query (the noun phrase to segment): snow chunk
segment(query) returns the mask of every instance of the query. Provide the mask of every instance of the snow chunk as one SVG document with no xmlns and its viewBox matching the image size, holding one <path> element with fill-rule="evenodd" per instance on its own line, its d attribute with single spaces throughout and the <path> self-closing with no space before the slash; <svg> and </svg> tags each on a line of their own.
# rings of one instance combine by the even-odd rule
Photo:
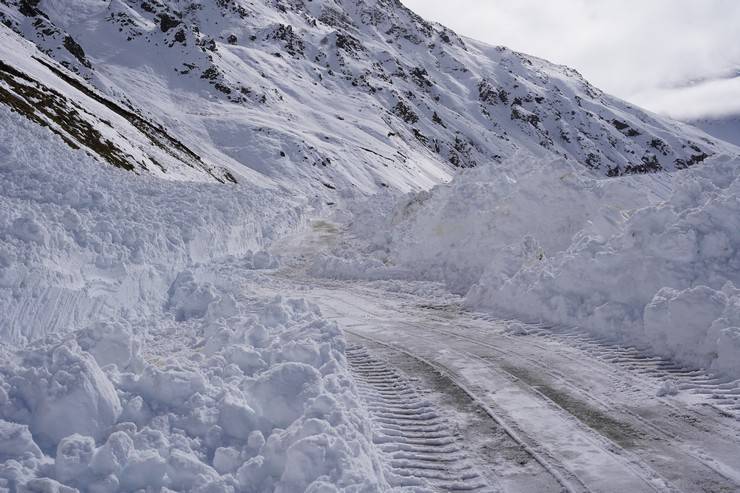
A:
<svg viewBox="0 0 740 493">
<path fill-rule="evenodd" d="M 82 349 L 93 355 L 99 366 L 104 367 L 110 364 L 115 364 L 119 370 L 123 371 L 135 365 L 141 366 L 140 355 L 140 340 L 134 334 L 130 323 L 118 321 L 116 322 L 100 322 L 80 331 L 75 334 L 75 338 Z"/>
<path fill-rule="evenodd" d="M 219 423 L 226 434 L 235 438 L 247 439 L 256 426 L 257 419 L 255 411 L 243 400 L 233 396 L 227 393 L 221 401 L 219 405 L 220 410 L 219 419 Z"/>
<path fill-rule="evenodd" d="M 58 444 L 55 463 L 56 474 L 56 478 L 65 483 L 85 484 L 88 477 L 88 467 L 93 457 L 95 449 L 95 443 L 92 437 L 73 434 L 61 440 Z"/>
<path fill-rule="evenodd" d="M 251 493 L 257 493 L 271 488 L 263 484 L 268 476 L 265 470 L 265 459 L 261 455 L 250 459 L 240 467 L 236 473 L 236 477 L 240 487 L 244 492 Z"/>
<path fill-rule="evenodd" d="M 321 391 L 321 374 L 314 368 L 306 364 L 290 362 L 277 365 L 258 377 L 254 382 L 250 384 L 248 392 L 259 404 L 260 415 L 263 421 L 269 424 L 269 428 L 261 430 L 269 432 L 272 427 L 284 428 L 288 426 L 304 413 L 306 406 L 311 399 L 317 397 Z"/>
<path fill-rule="evenodd" d="M 185 321 L 194 318 L 200 318 L 204 317 L 211 303 L 217 300 L 216 295 L 212 287 L 208 284 L 201 285 L 195 282 L 192 272 L 188 271 L 184 271 L 177 276 L 169 291 L 169 299 L 168 306 L 174 313 L 177 321 Z"/>
<path fill-rule="evenodd" d="M 30 429 L 40 442 L 48 446 L 54 446 L 64 437 L 77 433 L 100 439 L 111 425 L 115 423 L 121 411 L 121 403 L 113 386 L 91 355 L 83 351 L 75 341 L 68 342 L 25 352 L 18 373 L 11 381 L 14 391 L 23 398 L 30 416 Z"/>
<path fill-rule="evenodd" d="M 288 491 L 303 491 L 309 489 L 310 485 L 320 478 L 330 482 L 334 482 L 331 476 L 340 457 L 348 452 L 342 448 L 346 447 L 345 443 L 322 434 L 304 438 L 292 444 L 288 449 L 286 454 L 285 469 L 281 480 Z"/>
<path fill-rule="evenodd" d="M 117 431 L 110 435 L 103 446 L 96 451 L 89 466 L 96 476 L 107 476 L 113 474 L 119 474 L 127 462 L 134 449 L 133 441 L 125 432 Z"/>
<path fill-rule="evenodd" d="M 156 451 L 150 450 L 144 450 L 132 456 L 120 474 L 120 479 L 121 488 L 125 491 L 135 491 L 145 488 L 158 488 L 163 486 L 165 475 L 167 471 L 167 462 Z"/>
<path fill-rule="evenodd" d="M 645 309 L 644 320 L 646 337 L 652 346 L 660 353 L 676 357 L 697 367 L 709 367 L 713 362 L 712 352 L 716 350 L 716 344 L 709 332 L 711 326 L 723 313 L 727 305 L 727 297 L 722 293 L 703 286 L 680 291 L 668 288 L 661 289 Z"/>
<path fill-rule="evenodd" d="M 180 450 L 173 450 L 167 462 L 167 474 L 169 481 L 168 486 L 176 491 L 180 491 L 184 489 L 196 489 L 218 479 L 219 475 L 214 469 L 202 462 L 192 454 L 184 452 Z"/>
<path fill-rule="evenodd" d="M 178 367 L 171 367 L 162 369 L 148 364 L 137 380 L 129 384 L 124 382 L 125 388 L 140 394 L 149 400 L 176 407 L 181 405 L 195 393 L 205 391 L 205 381 L 203 375 L 196 371 Z"/>
<path fill-rule="evenodd" d="M 232 447 L 220 447 L 214 452 L 213 467 L 221 474 L 226 474 L 234 472 L 244 462 L 241 458 L 240 451 Z"/>
<path fill-rule="evenodd" d="M 79 493 L 79 490 L 62 484 L 50 478 L 35 478 L 28 481 L 23 485 L 24 489 L 23 492 L 34 493 Z"/>
<path fill-rule="evenodd" d="M 21 459 L 29 457 L 41 458 L 41 451 L 34 441 L 27 426 L 2 420 L 0 420 L 0 463 L 10 459 Z"/>
<path fill-rule="evenodd" d="M 740 375 L 740 327 L 728 327 L 720 330 L 719 337 L 717 343 L 718 350 L 716 366 L 718 370 L 734 375 Z"/>
<path fill-rule="evenodd" d="M 662 382 L 655 395 L 658 397 L 670 396 L 677 395 L 679 391 L 679 388 L 675 381 L 669 379 Z"/>
<path fill-rule="evenodd" d="M 48 238 L 48 233 L 42 224 L 37 221 L 34 217 L 22 217 L 14 220 L 11 229 L 12 234 L 24 241 L 29 242 L 33 242 L 46 245 Z"/>
<path fill-rule="evenodd" d="M 241 345 L 233 345 L 226 348 L 224 352 L 228 360 L 237 365 L 245 374 L 250 375 L 256 371 L 265 368 L 267 365 L 262 358 L 260 353 L 249 347 Z"/>
</svg>

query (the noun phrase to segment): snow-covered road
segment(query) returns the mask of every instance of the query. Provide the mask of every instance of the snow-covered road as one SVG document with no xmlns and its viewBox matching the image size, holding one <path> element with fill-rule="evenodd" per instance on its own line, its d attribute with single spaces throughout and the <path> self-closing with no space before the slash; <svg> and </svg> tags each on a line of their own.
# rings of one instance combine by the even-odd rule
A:
<svg viewBox="0 0 740 493">
<path fill-rule="evenodd" d="M 423 380 L 425 374 L 441 372 L 451 385 L 438 386 L 432 390 L 442 394 L 461 390 L 492 419 L 495 427 L 506 432 L 527 454 L 551 474 L 547 488 L 545 475 L 525 486 L 530 491 L 551 491 L 553 479 L 568 491 L 630 492 L 651 491 L 738 491 L 740 487 L 740 427 L 736 412 L 737 382 L 727 382 L 703 373 L 684 370 L 664 360 L 641 353 L 635 349 L 612 346 L 571 330 L 536 327 L 467 312 L 448 297 L 448 304 L 434 305 L 426 296 L 403 294 L 412 290 L 397 283 L 374 284 L 277 278 L 275 285 L 298 284 L 303 296 L 318 304 L 326 317 L 336 320 L 354 342 L 367 347 L 375 357 L 397 367 L 400 355 L 419 363 L 404 373 Z M 498 490 L 522 491 L 521 460 L 489 460 L 484 473 Z M 486 464 L 480 448 L 471 443 L 468 454 L 478 455 L 478 462 Z"/>
</svg>

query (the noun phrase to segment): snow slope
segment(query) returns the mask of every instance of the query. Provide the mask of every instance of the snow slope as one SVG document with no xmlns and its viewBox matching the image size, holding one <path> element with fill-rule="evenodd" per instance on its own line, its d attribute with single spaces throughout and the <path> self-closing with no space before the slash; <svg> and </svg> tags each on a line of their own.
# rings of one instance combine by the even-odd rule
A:
<svg viewBox="0 0 740 493">
<path fill-rule="evenodd" d="M 723 117 L 707 118 L 696 120 L 689 122 L 693 125 L 716 137 L 727 141 L 736 145 L 740 145 L 740 115 L 733 115 Z"/>
<path fill-rule="evenodd" d="M 522 149 L 540 156 L 551 154 L 572 158 L 603 176 L 686 168 L 722 151 L 725 145 L 690 127 L 652 115 L 600 92 L 573 70 L 502 48 L 464 39 L 440 25 L 427 23 L 394 0 L 253 1 L 233 0 L 220 2 L 56 0 L 6 0 L 0 4 L 2 22 L 108 95 L 133 107 L 135 112 L 161 124 L 207 162 L 228 167 L 235 178 L 276 184 L 335 203 L 343 198 L 372 193 L 386 187 L 405 191 L 424 189 L 449 179 L 455 168 L 500 162 Z"/>
<path fill-rule="evenodd" d="M 49 128 L 74 149 L 81 148 L 95 158 L 113 166 L 138 173 L 148 172 L 158 176 L 182 180 L 234 182 L 234 178 L 228 171 L 205 162 L 184 144 L 168 133 L 166 129 L 141 117 L 134 112 L 104 95 L 42 53 L 33 45 L 21 39 L 7 29 L 1 29 L 0 44 L 2 48 L 2 62 L 0 66 L 0 100 L 6 106 L 41 126 Z"/>
</svg>

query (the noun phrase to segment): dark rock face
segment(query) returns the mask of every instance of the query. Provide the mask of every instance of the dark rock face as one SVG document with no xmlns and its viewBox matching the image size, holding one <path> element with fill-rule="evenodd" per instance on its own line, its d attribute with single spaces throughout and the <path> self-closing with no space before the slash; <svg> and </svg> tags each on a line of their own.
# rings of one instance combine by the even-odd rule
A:
<svg viewBox="0 0 740 493">
<path fill-rule="evenodd" d="M 163 33 L 165 33 L 181 24 L 181 21 L 167 14 L 159 14 L 160 28 Z"/>
<path fill-rule="evenodd" d="M 63 42 L 64 47 L 86 68 L 91 68 L 91 64 L 86 58 L 85 53 L 82 47 L 70 36 L 65 36 Z"/>
</svg>

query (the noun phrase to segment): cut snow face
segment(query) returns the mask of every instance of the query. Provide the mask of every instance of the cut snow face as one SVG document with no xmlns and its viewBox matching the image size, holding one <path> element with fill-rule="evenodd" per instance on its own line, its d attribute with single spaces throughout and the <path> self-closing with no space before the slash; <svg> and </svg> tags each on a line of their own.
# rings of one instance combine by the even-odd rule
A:
<svg viewBox="0 0 740 493">
<path fill-rule="evenodd" d="M 235 254 L 245 256 L 245 261 L 257 268 L 270 268 L 276 265 L 274 259 L 261 251 L 277 238 L 301 224 L 300 201 L 278 193 L 243 184 L 235 185 L 203 184 L 157 180 L 101 166 L 83 152 L 70 149 L 61 138 L 0 107 L 0 124 L 4 130 L 0 137 L 0 307 L 3 313 L 0 335 L 4 343 L 23 343 L 55 332 L 78 328 L 100 318 L 159 312 L 167 300 L 167 291 L 185 265 Z M 183 312 L 198 311 L 197 298 L 208 293 L 182 293 L 191 304 Z"/>
<path fill-rule="evenodd" d="M 508 276 L 493 264 L 466 296 L 470 305 L 515 312 L 535 319 L 590 328 L 605 337 L 648 346 L 658 353 L 693 367 L 711 368 L 738 376 L 737 328 L 740 324 L 737 314 L 738 295 L 735 286 L 740 285 L 740 225 L 738 221 L 740 178 L 737 160 L 719 160 L 692 171 L 680 173 L 673 177 L 672 194 L 668 199 L 649 206 L 628 211 L 625 219 L 612 234 L 601 236 L 590 233 L 588 228 L 574 238 L 568 247 L 539 261 L 523 265 Z"/>
<path fill-rule="evenodd" d="M 519 151 L 573 159 L 602 177 L 688 168 L 732 147 L 691 127 L 660 118 L 607 95 L 590 85 L 576 71 L 502 48 L 464 39 L 443 26 L 426 22 L 396 1 L 353 0 L 271 2 L 147 2 L 47 1 L 39 3 L 12 0 L 0 5 L 4 50 L 14 50 L 13 36 L 22 35 L 58 62 L 57 69 L 78 74 L 108 98 L 131 110 L 136 117 L 154 122 L 202 158 L 203 162 L 227 166 L 230 174 L 208 166 L 213 177 L 281 186 L 319 197 L 320 202 L 336 204 L 343 199 L 390 188 L 404 191 L 425 189 L 450 179 L 456 169 L 501 162 Z M 101 133 L 119 131 L 117 119 L 108 119 L 114 127 L 95 126 Z M 156 174 L 160 171 L 144 157 L 132 156 Z M 167 171 L 172 166 L 157 159 Z M 14 59 L 29 57 L 21 51 Z"/>
</svg>

